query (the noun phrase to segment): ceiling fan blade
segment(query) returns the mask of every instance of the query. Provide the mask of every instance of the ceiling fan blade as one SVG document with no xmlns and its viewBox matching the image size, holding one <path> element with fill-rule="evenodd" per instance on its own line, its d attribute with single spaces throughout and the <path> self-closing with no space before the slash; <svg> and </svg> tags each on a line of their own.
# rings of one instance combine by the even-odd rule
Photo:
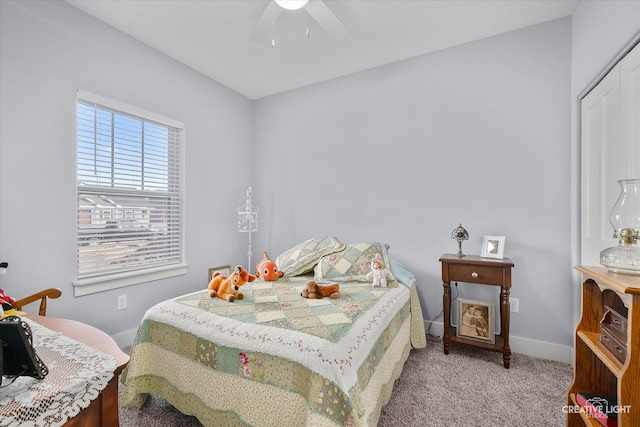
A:
<svg viewBox="0 0 640 427">
<path fill-rule="evenodd" d="M 272 30 L 272 26 L 273 22 L 278 20 L 283 10 L 281 7 L 276 7 L 274 1 L 269 1 L 267 6 L 250 35 L 248 40 L 253 43 L 260 43 L 264 41 L 267 36 Z"/>
<path fill-rule="evenodd" d="M 323 0 L 310 0 L 307 6 L 308 7 L 308 11 L 311 16 L 322 28 L 326 32 L 331 36 L 337 38 L 351 36 L 352 34 L 349 30 L 329 8 Z"/>
</svg>

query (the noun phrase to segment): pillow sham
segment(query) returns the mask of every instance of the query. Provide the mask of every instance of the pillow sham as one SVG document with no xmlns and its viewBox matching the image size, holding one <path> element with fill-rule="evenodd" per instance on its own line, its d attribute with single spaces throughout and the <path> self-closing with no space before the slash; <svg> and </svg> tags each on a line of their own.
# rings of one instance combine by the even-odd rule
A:
<svg viewBox="0 0 640 427">
<path fill-rule="evenodd" d="M 321 258 L 321 257 L 341 250 L 345 248 L 345 244 L 341 242 L 335 237 L 327 236 L 328 237 L 313 238 L 300 243 L 279 255 L 276 259 L 276 263 L 279 269 L 283 272 L 285 276 L 294 276 L 310 272 Z"/>
<path fill-rule="evenodd" d="M 393 275 L 397 281 L 405 286 L 410 288 L 416 281 L 416 277 L 413 273 L 409 271 L 400 263 L 394 258 L 390 257 L 391 270 Z"/>
<path fill-rule="evenodd" d="M 375 242 L 348 243 L 343 250 L 322 257 L 314 269 L 314 276 L 315 280 L 345 281 L 369 281 L 366 276 L 371 270 L 371 261 L 377 252 L 380 254 L 383 264 L 383 268 L 391 271 L 390 263 L 388 253 L 389 246 L 385 243 Z"/>
</svg>

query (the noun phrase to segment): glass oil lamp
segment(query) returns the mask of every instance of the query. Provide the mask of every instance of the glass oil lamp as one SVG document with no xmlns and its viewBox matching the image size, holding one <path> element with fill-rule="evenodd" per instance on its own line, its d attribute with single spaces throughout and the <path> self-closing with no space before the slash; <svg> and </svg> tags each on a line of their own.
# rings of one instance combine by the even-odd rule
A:
<svg viewBox="0 0 640 427">
<path fill-rule="evenodd" d="M 605 266 L 610 272 L 636 275 L 640 275 L 640 248 L 638 244 L 640 233 L 640 179 L 624 179 L 619 181 L 621 193 L 613 207 L 609 218 L 614 230 L 613 238 L 619 238 L 619 245 L 600 251 L 600 263 Z"/>
</svg>

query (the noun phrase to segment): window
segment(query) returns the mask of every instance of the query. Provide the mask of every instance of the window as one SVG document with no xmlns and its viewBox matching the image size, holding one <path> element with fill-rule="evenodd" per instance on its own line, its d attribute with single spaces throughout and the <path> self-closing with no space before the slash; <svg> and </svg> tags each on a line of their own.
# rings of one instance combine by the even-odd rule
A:
<svg viewBox="0 0 640 427">
<path fill-rule="evenodd" d="M 183 261 L 182 182 L 182 123 L 79 90 L 77 101 L 77 279 L 74 295 L 79 296 L 186 273 L 186 266 Z"/>
</svg>

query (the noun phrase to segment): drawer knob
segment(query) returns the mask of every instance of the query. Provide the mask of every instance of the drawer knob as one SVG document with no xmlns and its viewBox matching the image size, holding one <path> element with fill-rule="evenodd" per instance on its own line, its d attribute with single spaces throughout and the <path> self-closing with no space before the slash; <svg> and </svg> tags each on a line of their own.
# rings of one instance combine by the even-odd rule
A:
<svg viewBox="0 0 640 427">
<path fill-rule="evenodd" d="M 471 277 L 475 279 L 479 278 L 478 277 L 478 273 L 476 272 L 472 272 Z"/>
</svg>

